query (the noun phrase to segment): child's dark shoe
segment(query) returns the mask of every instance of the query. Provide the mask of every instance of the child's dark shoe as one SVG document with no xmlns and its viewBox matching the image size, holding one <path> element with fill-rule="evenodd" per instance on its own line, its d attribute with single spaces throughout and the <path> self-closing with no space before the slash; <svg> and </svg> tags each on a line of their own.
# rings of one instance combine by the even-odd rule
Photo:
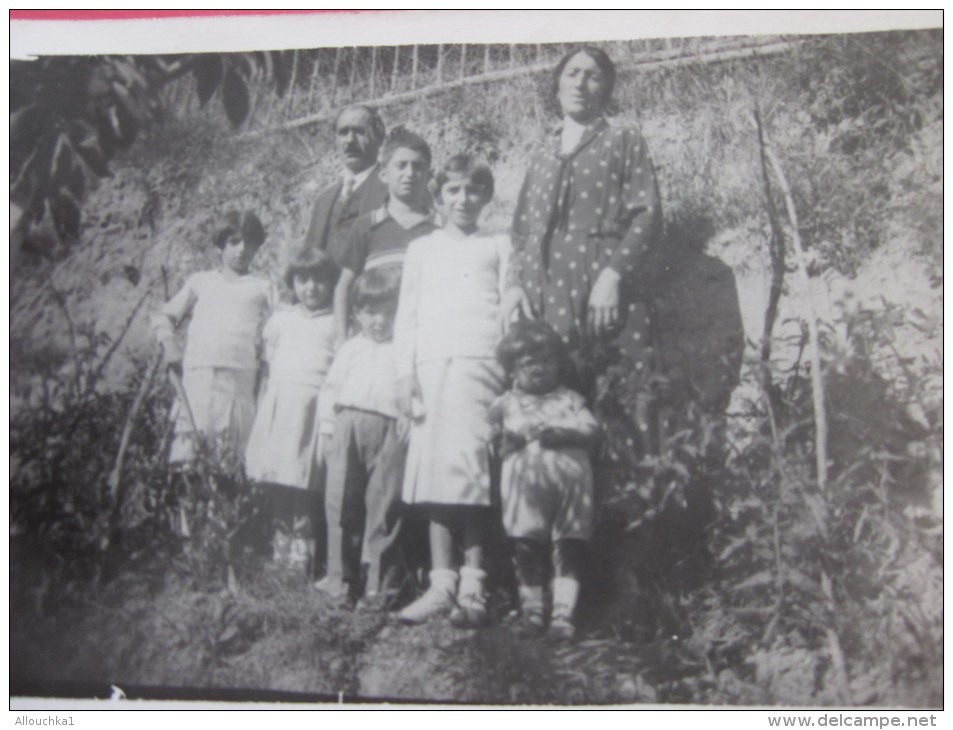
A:
<svg viewBox="0 0 953 730">
<path fill-rule="evenodd" d="M 549 631 L 549 636 L 558 641 L 567 642 L 572 641 L 575 637 L 576 630 L 574 625 L 568 618 L 554 617 L 550 624 Z"/>
<path fill-rule="evenodd" d="M 513 625 L 513 631 L 519 638 L 528 639 L 541 637 L 545 632 L 545 619 L 541 610 L 539 611 L 525 611 L 520 614 Z"/>
</svg>

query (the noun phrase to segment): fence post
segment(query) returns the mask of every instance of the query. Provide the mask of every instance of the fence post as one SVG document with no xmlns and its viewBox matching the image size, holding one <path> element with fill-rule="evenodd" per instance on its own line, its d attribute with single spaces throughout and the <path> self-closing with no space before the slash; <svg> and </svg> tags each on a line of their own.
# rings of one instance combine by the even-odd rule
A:
<svg viewBox="0 0 953 730">
<path fill-rule="evenodd" d="M 307 108 L 309 112 L 313 111 L 314 95 L 318 80 L 320 75 L 321 59 L 321 52 L 319 48 L 315 53 L 311 79 L 308 95 Z"/>
<path fill-rule="evenodd" d="M 349 101 L 354 101 L 354 86 L 356 77 L 357 59 L 359 51 L 358 47 L 353 47 L 351 58 L 349 85 Z"/>
<path fill-rule="evenodd" d="M 293 109 L 295 93 L 296 78 L 297 74 L 299 59 L 299 50 L 293 49 L 292 66 L 288 87 L 286 92 L 288 95 L 286 102 L 286 114 Z"/>
<path fill-rule="evenodd" d="M 332 87 L 330 97 L 332 107 L 335 106 L 338 83 L 338 77 L 341 52 L 341 48 L 337 47 L 335 51 Z"/>
<path fill-rule="evenodd" d="M 509 67 L 512 68 L 515 66 L 515 48 L 516 48 L 515 44 L 509 44 Z"/>
<path fill-rule="evenodd" d="M 377 47 L 372 45 L 371 52 L 371 64 L 369 86 L 369 98 L 375 98 L 376 83 L 377 57 Z"/>
<path fill-rule="evenodd" d="M 443 44 L 438 44 L 437 69 L 437 83 L 438 85 L 442 83 L 443 73 L 443 54 L 444 48 Z"/>
<path fill-rule="evenodd" d="M 460 61 L 460 79 L 463 79 L 466 75 L 466 44 L 461 44 Z"/>
<path fill-rule="evenodd" d="M 393 93 L 396 89 L 398 75 L 400 52 L 400 45 L 394 47 L 395 49 L 392 69 L 391 82 L 390 88 Z"/>
<path fill-rule="evenodd" d="M 412 59 L 411 90 L 416 89 L 417 84 L 418 64 L 418 47 L 416 44 L 413 46 Z"/>
<path fill-rule="evenodd" d="M 484 62 L 483 73 L 485 74 L 489 72 L 490 60 L 490 45 L 486 44 L 484 47 Z"/>
</svg>

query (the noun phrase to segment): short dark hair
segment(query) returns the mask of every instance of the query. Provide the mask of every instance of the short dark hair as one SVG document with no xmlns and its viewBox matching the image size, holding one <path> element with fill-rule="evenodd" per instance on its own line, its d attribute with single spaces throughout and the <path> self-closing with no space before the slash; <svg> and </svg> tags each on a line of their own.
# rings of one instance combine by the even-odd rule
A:
<svg viewBox="0 0 953 730">
<path fill-rule="evenodd" d="M 506 371 L 511 372 L 514 368 L 517 360 L 527 355 L 536 358 L 553 358 L 560 364 L 560 370 L 564 370 L 566 354 L 563 341 L 553 328 L 543 320 L 535 319 L 525 319 L 513 324 L 497 346 L 496 358 Z"/>
<path fill-rule="evenodd" d="M 371 133 L 379 143 L 386 137 L 386 127 L 377 109 L 372 106 L 365 104 L 356 104 L 341 108 L 336 115 L 333 122 L 333 128 L 336 132 L 340 118 L 348 111 L 361 110 L 369 116 Z"/>
<path fill-rule="evenodd" d="M 494 192 L 494 180 L 493 173 L 487 165 L 470 157 L 466 154 L 459 154 L 450 158 L 438 171 L 435 177 L 433 190 L 435 198 L 439 198 L 442 187 L 449 179 L 451 175 L 462 175 L 483 189 L 486 201 L 492 200 Z"/>
<path fill-rule="evenodd" d="M 578 45 L 570 49 L 559 61 L 553 71 L 551 90 L 551 97 L 556 109 L 559 109 L 558 99 L 559 85 L 560 78 L 566 66 L 572 58 L 579 54 L 584 54 L 593 59 L 599 68 L 605 79 L 605 91 L 602 106 L 603 112 L 613 113 L 614 103 L 612 97 L 617 76 L 616 66 L 605 51 L 598 47 L 590 45 Z"/>
<path fill-rule="evenodd" d="M 339 269 L 334 259 L 320 249 L 310 248 L 299 252 L 286 266 L 284 277 L 284 281 L 290 291 L 294 292 L 294 280 L 295 276 L 314 272 L 320 278 L 326 281 L 333 287 L 339 273 Z M 332 293 L 329 287 L 329 295 Z"/>
<path fill-rule="evenodd" d="M 379 157 L 381 165 L 386 165 L 396 150 L 400 148 L 407 148 L 420 154 L 425 158 L 428 168 L 432 162 L 431 149 L 425 140 L 419 135 L 403 127 L 396 127 L 385 139 L 380 151 Z"/>
<path fill-rule="evenodd" d="M 381 267 L 366 270 L 352 283 L 352 297 L 354 310 L 370 307 L 397 303 L 400 285 L 400 271 L 395 267 Z"/>
<path fill-rule="evenodd" d="M 233 210 L 225 213 L 213 238 L 214 245 L 220 249 L 224 248 L 227 240 L 234 235 L 239 235 L 244 242 L 257 248 L 262 245 L 266 236 L 265 230 L 260 220 L 254 212 L 248 211 L 240 213 Z"/>
</svg>

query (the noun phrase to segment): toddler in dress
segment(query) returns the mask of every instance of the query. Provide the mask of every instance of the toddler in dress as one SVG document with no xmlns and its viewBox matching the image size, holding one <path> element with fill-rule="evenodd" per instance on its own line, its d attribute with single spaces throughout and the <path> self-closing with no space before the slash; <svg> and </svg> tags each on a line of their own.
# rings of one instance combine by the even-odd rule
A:
<svg viewBox="0 0 953 730">
<path fill-rule="evenodd" d="M 492 404 L 489 415 L 501 434 L 500 454 L 503 460 L 501 483 L 503 525 L 513 544 L 522 613 L 519 630 L 526 635 L 545 632 L 544 584 L 552 567 L 550 635 L 571 640 L 575 632 L 573 616 L 578 596 L 584 544 L 592 536 L 594 511 L 593 476 L 589 452 L 598 434 L 598 425 L 581 395 L 559 384 L 563 342 L 547 324 L 536 320 L 525 320 L 513 325 L 497 349 L 499 361 L 513 376 L 515 386 Z"/>
<path fill-rule="evenodd" d="M 276 562 L 302 568 L 310 574 L 313 570 L 318 526 L 321 522 L 321 486 L 317 458 L 319 431 L 319 396 L 334 355 L 334 324 L 330 304 L 338 269 L 332 259 L 322 251 L 309 249 L 301 253 L 288 264 L 284 281 L 292 292 L 294 304 L 275 313 L 266 324 L 263 334 L 267 383 L 260 401 L 246 452 L 246 470 L 249 478 L 260 483 L 265 490 L 273 538 L 273 552 Z"/>
</svg>

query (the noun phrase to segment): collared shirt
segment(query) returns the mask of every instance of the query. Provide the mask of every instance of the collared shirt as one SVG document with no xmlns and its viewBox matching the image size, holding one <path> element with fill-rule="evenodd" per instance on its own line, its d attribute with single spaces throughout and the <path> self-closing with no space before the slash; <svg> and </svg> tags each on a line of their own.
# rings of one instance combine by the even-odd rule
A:
<svg viewBox="0 0 953 730">
<path fill-rule="evenodd" d="M 353 408 L 381 414 L 396 419 L 399 414 L 397 405 L 396 384 L 397 372 L 394 346 L 392 342 L 376 342 L 364 334 L 358 334 L 343 345 L 336 356 L 324 384 L 319 400 L 320 433 L 333 433 L 336 410 L 343 408 Z"/>
<path fill-rule="evenodd" d="M 372 165 L 360 173 L 353 173 L 349 168 L 344 168 L 342 176 L 342 199 L 345 200 L 353 195 L 354 191 L 364 183 L 371 174 L 377 170 L 377 165 Z"/>
<path fill-rule="evenodd" d="M 358 275 L 368 268 L 390 265 L 398 266 L 402 265 L 407 248 L 412 241 L 434 232 L 437 228 L 431 215 L 410 228 L 404 228 L 390 214 L 385 205 L 358 219 L 351 229 L 347 246 L 336 260 L 339 265 L 352 271 Z"/>
</svg>

